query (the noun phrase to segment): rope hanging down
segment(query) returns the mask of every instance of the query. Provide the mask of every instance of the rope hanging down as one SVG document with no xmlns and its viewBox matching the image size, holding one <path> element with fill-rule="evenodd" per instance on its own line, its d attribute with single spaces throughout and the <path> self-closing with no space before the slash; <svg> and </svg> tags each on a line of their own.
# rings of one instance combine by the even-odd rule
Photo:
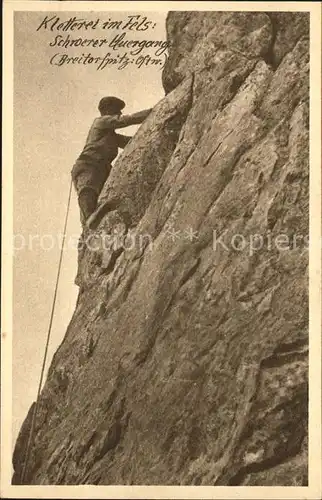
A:
<svg viewBox="0 0 322 500">
<path fill-rule="evenodd" d="M 22 485 L 26 475 L 33 438 L 34 431 L 39 399 L 42 385 L 45 367 L 47 359 L 48 350 L 50 339 L 55 309 L 57 294 L 62 262 L 65 241 L 68 217 L 69 213 L 72 189 L 72 181 L 71 179 L 69 190 L 67 206 L 64 225 L 63 236 L 58 267 L 57 275 L 50 318 L 45 349 L 41 372 L 38 388 L 37 396 L 32 418 L 31 425 L 25 458 L 24 465 L 21 476 L 21 483 Z"/>
</svg>

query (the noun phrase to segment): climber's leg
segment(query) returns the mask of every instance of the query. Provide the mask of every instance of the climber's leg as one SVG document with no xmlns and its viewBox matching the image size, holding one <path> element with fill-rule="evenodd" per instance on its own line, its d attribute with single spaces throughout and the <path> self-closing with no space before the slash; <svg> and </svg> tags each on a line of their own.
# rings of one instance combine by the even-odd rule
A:
<svg viewBox="0 0 322 500">
<path fill-rule="evenodd" d="M 99 192 L 96 185 L 97 183 L 96 176 L 97 178 L 97 173 L 94 167 L 88 164 L 79 162 L 74 165 L 72 172 L 72 177 L 75 189 L 77 193 L 79 206 L 80 208 L 81 224 L 84 225 L 87 219 L 95 210 L 97 205 L 97 201 Z"/>
<path fill-rule="evenodd" d="M 81 215 L 84 219 L 86 221 L 90 215 L 94 212 L 97 206 L 97 202 L 98 196 L 97 192 L 92 188 L 88 187 L 84 187 L 80 192 L 78 196 L 78 200 L 81 213 Z"/>
<path fill-rule="evenodd" d="M 96 170 L 97 175 L 95 181 L 95 186 L 97 189 L 97 193 L 101 193 L 104 185 L 108 178 L 112 168 L 111 163 L 106 165 L 102 165 L 101 168 Z M 111 203 L 102 201 L 100 205 L 95 209 L 95 213 L 91 216 L 87 222 L 88 228 L 92 229 L 98 225 L 103 215 L 108 211 L 107 207 L 109 207 Z"/>
<path fill-rule="evenodd" d="M 88 218 L 96 210 L 97 206 L 98 197 L 106 181 L 112 167 L 110 164 L 98 164 L 94 166 L 84 163 L 79 162 L 74 165 L 72 172 L 72 177 L 75 188 L 78 195 L 78 199 L 81 215 L 81 222 L 83 226 Z"/>
</svg>

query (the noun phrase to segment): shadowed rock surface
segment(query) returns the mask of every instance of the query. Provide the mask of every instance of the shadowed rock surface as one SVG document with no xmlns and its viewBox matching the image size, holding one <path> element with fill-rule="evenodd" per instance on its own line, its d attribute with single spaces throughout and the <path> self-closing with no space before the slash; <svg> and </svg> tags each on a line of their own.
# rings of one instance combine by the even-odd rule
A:
<svg viewBox="0 0 322 500">
<path fill-rule="evenodd" d="M 40 400 L 26 484 L 306 485 L 307 464 L 308 253 L 307 249 L 309 186 L 308 127 L 309 82 L 309 16 L 305 13 L 178 12 L 167 15 L 167 35 L 172 45 L 162 78 L 166 96 L 159 102 L 116 163 L 100 197 L 100 214 L 93 229 L 82 236 L 99 241 L 99 235 L 115 235 L 104 248 L 80 248 L 77 281 L 81 292 L 64 340 L 54 356 Z M 17 439 L 13 460 L 15 471 L 13 483 L 19 482 L 31 419 L 31 409 Z"/>
</svg>

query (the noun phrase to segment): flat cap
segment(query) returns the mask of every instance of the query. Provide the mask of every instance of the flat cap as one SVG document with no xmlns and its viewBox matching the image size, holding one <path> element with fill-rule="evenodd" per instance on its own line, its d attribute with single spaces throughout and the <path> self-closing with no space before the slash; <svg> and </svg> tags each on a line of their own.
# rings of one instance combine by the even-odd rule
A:
<svg viewBox="0 0 322 500">
<path fill-rule="evenodd" d="M 112 96 L 106 96 L 108 97 L 103 97 L 100 101 L 98 107 L 99 111 L 103 111 L 110 108 L 111 107 L 115 109 L 122 110 L 125 106 L 125 102 L 122 100 L 116 97 Z"/>
</svg>

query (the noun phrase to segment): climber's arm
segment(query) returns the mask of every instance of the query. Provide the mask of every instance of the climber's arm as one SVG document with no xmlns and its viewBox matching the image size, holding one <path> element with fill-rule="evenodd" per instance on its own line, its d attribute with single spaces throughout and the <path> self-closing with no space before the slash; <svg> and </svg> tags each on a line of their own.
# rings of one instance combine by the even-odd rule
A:
<svg viewBox="0 0 322 500">
<path fill-rule="evenodd" d="M 105 128 L 110 129 L 114 129 L 123 128 L 131 125 L 138 124 L 142 123 L 147 117 L 150 113 L 152 109 L 148 109 L 135 113 L 131 115 L 109 116 L 103 116 L 103 123 Z"/>
<path fill-rule="evenodd" d="M 133 137 L 123 135 L 121 134 L 116 134 L 117 140 L 117 144 L 120 148 L 124 149 L 125 147 L 132 138 Z"/>
</svg>

